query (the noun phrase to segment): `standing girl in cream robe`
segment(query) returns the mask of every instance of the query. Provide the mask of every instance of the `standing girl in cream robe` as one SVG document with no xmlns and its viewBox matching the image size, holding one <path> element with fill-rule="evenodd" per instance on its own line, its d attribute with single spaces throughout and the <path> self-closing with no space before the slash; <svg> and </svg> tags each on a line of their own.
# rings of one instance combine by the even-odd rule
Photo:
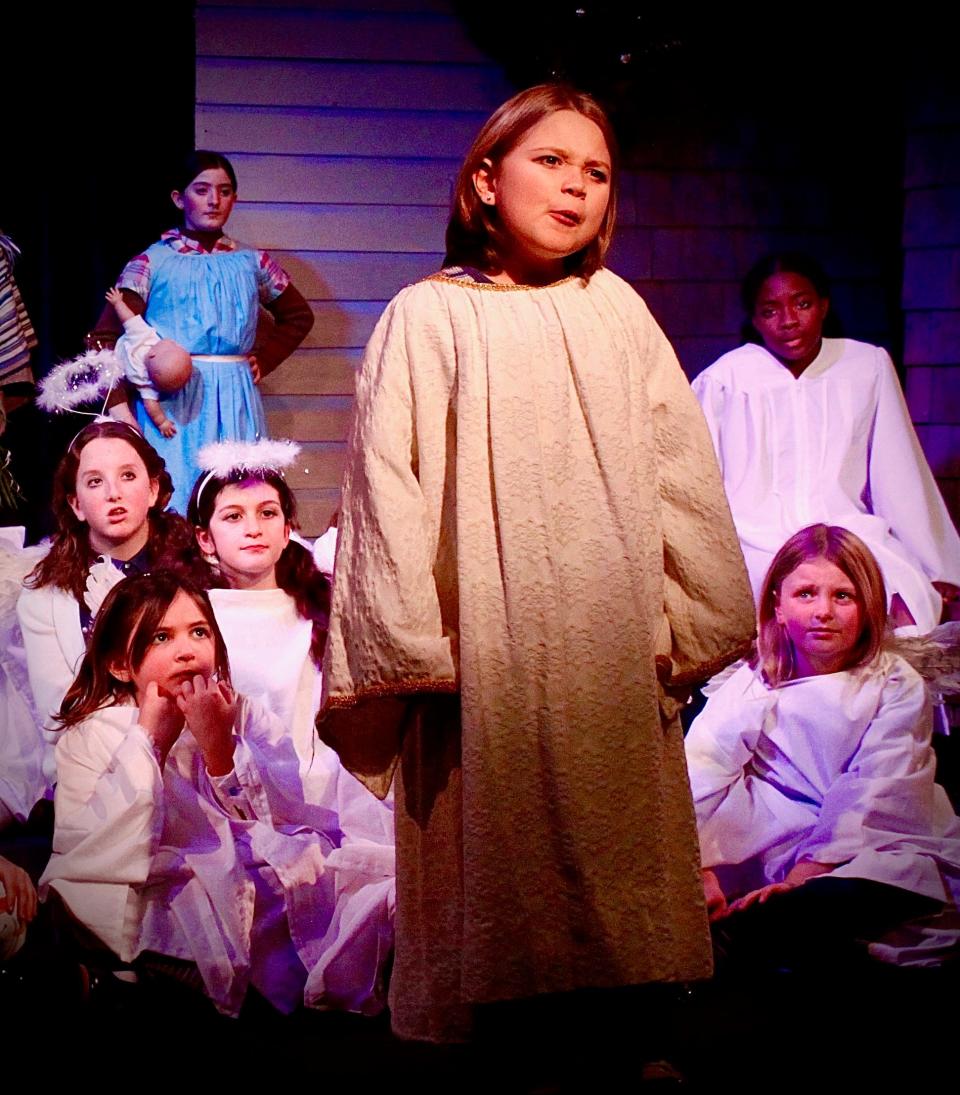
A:
<svg viewBox="0 0 960 1095">
<path fill-rule="evenodd" d="M 616 164 L 611 126 L 595 101 L 561 87 L 542 85 L 502 105 L 482 129 L 460 173 L 448 236 L 449 260 L 459 264 L 401 292 L 387 308 L 366 348 L 345 475 L 319 730 L 367 785 L 383 795 L 397 767 L 398 935 L 390 1004 L 394 1029 L 404 1037 L 441 1041 L 466 1037 L 474 1005 L 572 990 L 685 980 L 709 975 L 710 949 L 677 710 L 687 687 L 746 651 L 754 625 L 745 573 L 702 416 L 665 337 L 632 287 L 601 266 L 614 223 Z"/>
<path fill-rule="evenodd" d="M 935 757 L 931 744 L 932 710 L 925 683 L 904 659 L 882 646 L 886 625 L 886 596 L 878 566 L 863 542 L 843 528 L 814 525 L 795 534 L 775 556 L 761 594 L 757 657 L 731 675 L 712 694 L 685 741 L 700 838 L 705 884 L 721 954 L 733 964 L 778 968 L 782 964 L 825 967 L 855 953 L 855 940 L 869 941 L 874 956 L 901 963 L 934 964 L 960 940 L 960 826 L 943 788 L 935 783 Z"/>
</svg>

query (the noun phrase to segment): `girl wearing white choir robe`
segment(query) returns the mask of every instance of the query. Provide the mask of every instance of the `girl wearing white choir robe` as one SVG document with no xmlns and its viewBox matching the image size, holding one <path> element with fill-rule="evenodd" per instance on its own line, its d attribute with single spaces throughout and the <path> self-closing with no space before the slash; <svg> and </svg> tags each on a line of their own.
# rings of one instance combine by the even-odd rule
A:
<svg viewBox="0 0 960 1095">
<path fill-rule="evenodd" d="M 960 580 L 960 540 L 918 441 L 891 359 L 884 349 L 849 339 L 821 337 L 830 293 L 822 270 L 806 255 L 782 254 L 763 259 L 748 275 L 743 285 L 744 305 L 764 345 L 749 343 L 724 355 L 692 382 L 710 429 L 756 598 L 774 553 L 798 529 L 818 521 L 843 526 L 856 533 L 870 547 L 883 573 L 895 625 L 914 624 L 924 634 L 940 622 L 943 595 L 954 599 Z"/>
<path fill-rule="evenodd" d="M 183 518 L 166 510 L 174 489 L 163 461 L 135 427 L 111 420 L 93 422 L 78 433 L 62 458 L 54 478 L 52 508 L 58 526 L 51 543 L 26 578 L 16 608 L 37 723 L 20 736 L 17 748 L 39 775 L 22 788 L 26 812 L 38 798 L 51 795 L 55 777 L 54 747 L 60 731 L 55 717 L 80 665 L 93 615 L 86 598 L 91 569 L 102 558 L 111 560 L 118 573 L 133 574 L 160 567 L 196 576 L 202 565 L 190 528 Z"/>
<path fill-rule="evenodd" d="M 468 1037 L 476 1005 L 581 989 L 647 985 L 708 976 L 710 951 L 677 711 L 688 686 L 746 651 L 752 630 L 749 590 L 702 416 L 665 337 L 632 287 L 600 265 L 613 228 L 615 163 L 610 123 L 593 100 L 560 86 L 530 88 L 502 106 L 483 127 L 461 170 L 447 239 L 452 268 L 404 290 L 389 304 L 366 349 L 345 475 L 319 730 L 349 769 L 382 795 L 396 778 L 398 871 L 397 951 L 391 987 L 392 1027 L 404 1037 L 447 1042 Z"/>
<path fill-rule="evenodd" d="M 336 753 L 319 739 L 313 723 L 320 703 L 321 667 L 329 609 L 329 582 L 317 569 L 309 551 L 289 536 L 296 523 L 296 501 L 279 468 L 256 466 L 278 451 L 291 460 L 300 448 L 280 441 L 248 444 L 211 445 L 200 452 L 201 465 L 216 464 L 218 471 L 205 471 L 196 482 L 188 507 L 188 518 L 194 525 L 200 548 L 213 563 L 223 588 L 210 588 L 208 594 L 229 655 L 233 682 L 241 693 L 260 701 L 273 713 L 290 736 L 298 757 L 302 793 L 308 803 L 329 813 L 328 827 L 341 831 L 341 846 L 352 845 L 354 856 L 365 858 L 369 875 L 381 874 L 380 890 L 368 886 L 367 897 L 392 911 L 395 893 L 395 864 L 392 795 L 383 803 L 341 766 Z M 306 1001 L 312 1004 L 315 989 L 312 981 L 307 984 Z M 225 466 L 224 461 L 239 460 L 241 465 Z"/>
<path fill-rule="evenodd" d="M 314 1005 L 372 1013 L 382 1007 L 382 977 L 391 942 L 391 899 L 380 871 L 346 845 L 331 812 L 304 799 L 298 756 L 284 727 L 258 703 L 236 695 L 229 683 L 226 651 L 205 595 L 190 584 L 166 574 L 127 578 L 114 587 L 101 607 L 79 674 L 60 711 L 64 729 L 57 747 L 58 777 L 53 855 L 40 884 L 56 891 L 74 917 L 124 962 L 152 952 L 194 962 L 213 1003 L 226 1014 L 237 1014 L 250 984 L 282 1012 L 302 1004 L 309 977 Z"/>
<path fill-rule="evenodd" d="M 931 704 L 924 681 L 902 657 L 881 648 L 887 606 L 881 576 L 866 547 L 847 530 L 818 525 L 798 532 L 775 557 L 761 600 L 759 653 L 754 663 L 741 666 L 711 694 L 685 740 L 706 884 L 716 929 L 729 959 L 760 956 L 775 965 L 805 951 L 824 962 L 856 939 L 868 940 L 872 954 L 896 962 L 934 964 L 956 947 L 960 936 L 960 826 L 943 788 L 935 783 L 935 757 L 931 744 Z"/>
</svg>

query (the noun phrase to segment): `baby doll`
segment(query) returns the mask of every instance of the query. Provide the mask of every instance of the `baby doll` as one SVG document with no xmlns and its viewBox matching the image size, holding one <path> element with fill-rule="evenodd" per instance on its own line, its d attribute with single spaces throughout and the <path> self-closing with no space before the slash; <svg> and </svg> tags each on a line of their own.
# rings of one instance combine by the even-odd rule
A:
<svg viewBox="0 0 960 1095">
<path fill-rule="evenodd" d="M 115 350 L 124 366 L 126 378 L 137 387 L 146 412 L 163 435 L 168 438 L 176 435 L 176 427 L 165 413 L 158 399 L 158 392 L 174 392 L 184 388 L 192 373 L 191 355 L 181 346 L 172 340 L 163 338 L 125 303 L 119 290 L 112 287 L 106 294 L 106 299 L 114 308 L 124 327 L 124 333 L 117 342 Z"/>
</svg>

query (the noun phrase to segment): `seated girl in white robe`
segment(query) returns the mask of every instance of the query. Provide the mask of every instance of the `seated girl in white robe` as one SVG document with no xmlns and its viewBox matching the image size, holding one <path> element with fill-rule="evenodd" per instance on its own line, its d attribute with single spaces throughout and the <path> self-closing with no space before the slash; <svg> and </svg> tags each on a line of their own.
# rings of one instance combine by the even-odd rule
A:
<svg viewBox="0 0 960 1095">
<path fill-rule="evenodd" d="M 361 842 L 379 844 L 393 870 L 394 831 L 392 793 L 383 803 L 341 765 L 335 751 L 320 741 L 314 725 L 321 695 L 321 671 L 329 615 L 330 581 L 317 568 L 309 550 L 290 535 L 297 526 L 296 502 L 282 472 L 299 455 L 299 445 L 285 441 L 263 441 L 255 443 L 225 443 L 207 446 L 199 454 L 204 471 L 194 487 L 187 511 L 201 549 L 213 567 L 209 597 L 227 646 L 234 684 L 246 695 L 259 699 L 287 727 L 299 756 L 304 789 L 309 801 L 328 803 L 339 815 L 345 843 Z"/>
<path fill-rule="evenodd" d="M 817 521 L 850 528 L 867 544 L 880 566 L 895 627 L 914 625 L 922 635 L 939 623 L 944 601 L 956 602 L 960 590 L 960 541 L 919 442 L 891 358 L 883 348 L 848 339 L 823 337 L 829 310 L 829 284 L 819 264 L 801 253 L 783 252 L 762 258 L 745 277 L 741 294 L 748 319 L 762 345 L 752 341 L 728 353 L 698 375 L 692 383 L 710 429 L 755 596 L 759 598 L 764 576 L 778 547 L 794 532 Z"/>
<path fill-rule="evenodd" d="M 309 975 L 314 1005 L 372 1013 L 382 1006 L 382 973 L 391 946 L 394 876 L 341 843 L 341 832 L 326 810 L 304 801 L 297 755 L 283 726 L 261 706 L 235 693 L 230 682 L 226 650 L 206 595 L 189 583 L 162 573 L 125 578 L 108 595 L 97 616 L 87 653 L 60 710 L 63 732 L 57 746 L 56 824 L 53 855 L 40 884 L 56 891 L 74 917 L 125 963 L 148 951 L 195 963 L 211 999 L 222 1012 L 236 1015 L 251 984 L 279 1010 L 291 1011 L 301 1002 Z"/>
<path fill-rule="evenodd" d="M 847 529 L 816 524 L 797 532 L 776 554 L 761 592 L 757 654 L 713 691 L 685 741 L 698 825 L 704 880 L 718 960 L 777 967 L 814 959 L 828 963 L 861 951 L 865 941 L 873 956 L 905 964 L 934 964 L 958 943 L 957 904 L 960 899 L 960 824 L 942 787 L 935 783 L 935 757 L 931 745 L 931 704 L 924 681 L 904 659 L 885 647 L 886 596 L 878 566 L 865 545 Z"/>
</svg>

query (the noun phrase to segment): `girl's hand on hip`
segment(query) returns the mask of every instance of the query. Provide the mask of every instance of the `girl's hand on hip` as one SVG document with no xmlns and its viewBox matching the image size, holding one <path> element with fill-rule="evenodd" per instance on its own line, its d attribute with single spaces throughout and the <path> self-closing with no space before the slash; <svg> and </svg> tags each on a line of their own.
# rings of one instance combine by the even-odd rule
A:
<svg viewBox="0 0 960 1095">
<path fill-rule="evenodd" d="M 174 698 L 160 693 L 157 683 L 151 680 L 147 686 L 145 698 L 140 708 L 139 722 L 155 747 L 161 769 L 170 750 L 182 731 L 184 723 L 184 718 Z"/>
<path fill-rule="evenodd" d="M 237 711 L 237 698 L 228 684 L 196 675 L 190 680 L 185 681 L 177 697 L 177 704 L 203 753 L 207 770 L 212 777 L 224 775 L 232 771 L 234 745 L 232 733 Z"/>
<path fill-rule="evenodd" d="M 249 366 L 255 385 L 259 385 L 262 378 L 261 370 L 255 355 L 251 355 L 249 358 Z"/>
</svg>

